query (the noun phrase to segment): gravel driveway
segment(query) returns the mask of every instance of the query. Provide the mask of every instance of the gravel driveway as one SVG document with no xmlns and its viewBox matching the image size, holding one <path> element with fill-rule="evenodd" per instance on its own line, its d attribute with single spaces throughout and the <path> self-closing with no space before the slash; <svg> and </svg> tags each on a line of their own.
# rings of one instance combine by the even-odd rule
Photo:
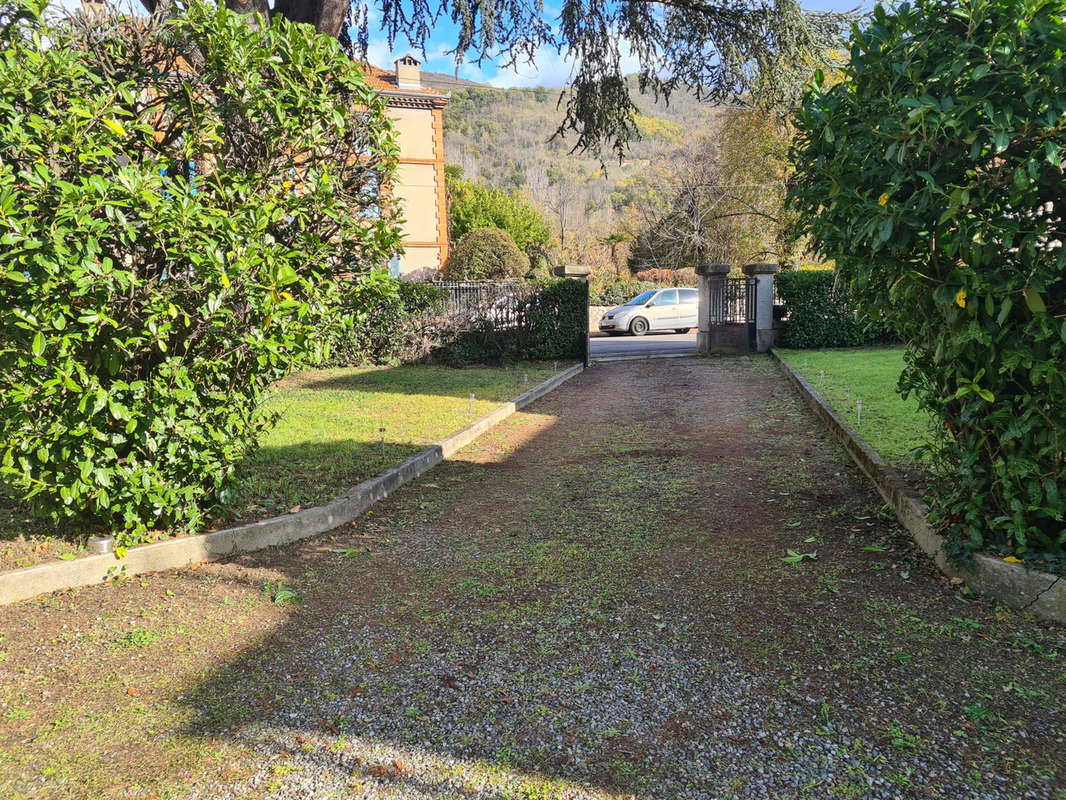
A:
<svg viewBox="0 0 1066 800">
<path fill-rule="evenodd" d="M 1066 798 L 1066 638 L 1063 631 L 990 604 L 943 580 L 883 512 L 880 503 L 767 361 L 675 359 L 595 366 L 377 507 L 370 516 L 330 537 L 120 587 L 90 589 L 57 608 L 37 602 L 6 609 L 0 632 L 11 657 L 1 665 L 5 698 L 26 697 L 30 715 L 0 735 L 0 794 L 13 797 L 376 798 L 559 800 L 566 798 Z M 70 707 L 95 716 L 95 722 L 48 728 L 48 720 Z M 160 634 L 143 648 L 117 646 L 131 626 Z M 298 593 L 300 605 L 272 603 L 279 581 Z M 41 765 L 63 761 L 66 769 L 41 775 Z M 140 704 L 143 717 L 114 710 Z M 101 680 L 100 671 L 119 671 L 121 680 Z M 62 689 L 38 700 L 41 684 Z"/>
</svg>

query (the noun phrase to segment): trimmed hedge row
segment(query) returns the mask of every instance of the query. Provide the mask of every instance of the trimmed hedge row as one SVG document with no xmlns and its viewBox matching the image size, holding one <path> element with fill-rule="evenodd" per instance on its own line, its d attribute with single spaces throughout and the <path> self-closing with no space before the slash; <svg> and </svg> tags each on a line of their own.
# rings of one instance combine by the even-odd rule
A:
<svg viewBox="0 0 1066 800">
<path fill-rule="evenodd" d="M 781 346 L 798 349 L 813 349 L 829 347 L 852 347 L 897 341 L 897 337 L 883 324 L 853 310 L 846 293 L 835 286 L 835 273 L 830 270 L 784 271 L 776 276 L 777 299 L 784 305 L 787 320 L 781 338 Z"/>
<path fill-rule="evenodd" d="M 584 360 L 586 352 L 587 320 L 589 295 L 587 284 L 578 281 L 562 279 L 531 285 L 506 295 L 503 303 L 496 303 L 474 316 L 468 330 L 459 332 L 453 340 L 442 345 L 434 355 L 452 365 L 459 366 L 477 363 L 494 363 L 529 360 Z"/>
<path fill-rule="evenodd" d="M 366 364 L 377 365 L 418 360 L 428 354 L 436 340 L 426 323 L 443 313 L 445 294 L 435 286 L 398 280 L 381 273 L 373 273 L 352 284 L 342 295 L 342 310 L 343 326 L 331 334 L 329 366 L 348 366 Z"/>
<path fill-rule="evenodd" d="M 344 323 L 342 332 L 331 335 L 329 365 L 346 366 L 432 360 L 455 366 L 513 361 L 585 359 L 588 295 L 587 284 L 571 280 L 552 280 L 544 283 L 490 284 L 489 301 L 482 300 L 471 306 L 449 304 L 447 291 L 432 285 L 404 282 L 377 272 L 357 280 L 343 294 Z"/>
</svg>

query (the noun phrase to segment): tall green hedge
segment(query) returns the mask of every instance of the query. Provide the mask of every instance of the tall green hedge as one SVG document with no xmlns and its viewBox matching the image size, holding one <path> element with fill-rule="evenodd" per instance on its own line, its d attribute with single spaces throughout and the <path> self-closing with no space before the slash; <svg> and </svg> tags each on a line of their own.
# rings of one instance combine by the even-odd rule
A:
<svg viewBox="0 0 1066 800">
<path fill-rule="evenodd" d="M 787 316 L 781 339 L 782 346 L 799 349 L 862 346 L 894 340 L 893 336 L 884 324 L 871 320 L 866 314 L 856 311 L 846 292 L 835 285 L 835 273 L 830 270 L 785 271 L 775 276 L 777 296 Z"/>
<path fill-rule="evenodd" d="M 883 315 L 908 343 L 902 385 L 941 421 L 945 437 L 935 444 L 939 467 L 932 506 L 933 518 L 947 538 L 949 553 L 962 558 L 979 549 L 1066 571 L 1066 253 L 1063 242 L 1063 188 L 1066 183 L 1066 20 L 1061 2 L 1002 0 L 917 0 L 890 8 L 876 7 L 868 27 L 854 32 L 842 81 L 830 87 L 819 77 L 797 118 L 796 172 L 792 201 L 801 214 L 801 227 L 822 254 L 833 259 L 852 297 L 870 314 Z"/>
<path fill-rule="evenodd" d="M 588 285 L 579 281 L 560 279 L 538 284 L 529 284 L 524 289 L 512 291 L 471 320 L 469 326 L 440 348 L 437 355 L 450 364 L 459 365 L 527 360 L 584 360 L 586 353 L 588 326 Z"/>
<path fill-rule="evenodd" d="M 431 285 L 404 281 L 391 277 L 383 271 L 375 271 L 342 288 L 337 316 L 341 324 L 331 324 L 324 334 L 330 341 L 329 364 L 335 366 L 399 363 L 414 361 L 424 357 L 436 343 L 431 320 L 443 313 L 444 292 Z"/>
<path fill-rule="evenodd" d="M 42 0 L 3 0 L 0 4 L 0 476 L 5 492 L 58 520 L 77 519 L 79 528 L 114 533 L 123 545 L 136 542 L 148 527 L 193 529 L 224 495 L 235 468 L 271 420 L 260 413 L 263 389 L 295 366 L 316 362 L 324 354 L 321 333 L 335 318 L 334 274 L 384 261 L 400 245 L 395 224 L 378 210 L 377 189 L 396 165 L 396 145 L 385 102 L 366 85 L 360 69 L 333 40 L 304 25 L 235 14 L 216 2 L 192 2 L 169 19 L 73 18 L 51 25 Z"/>
</svg>

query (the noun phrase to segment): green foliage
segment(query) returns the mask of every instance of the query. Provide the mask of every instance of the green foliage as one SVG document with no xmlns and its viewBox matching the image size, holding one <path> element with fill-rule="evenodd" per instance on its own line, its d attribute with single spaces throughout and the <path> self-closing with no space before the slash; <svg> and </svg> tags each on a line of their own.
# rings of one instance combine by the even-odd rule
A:
<svg viewBox="0 0 1066 800">
<path fill-rule="evenodd" d="M 871 315 L 881 315 L 907 341 L 907 367 L 900 385 L 942 420 L 945 437 L 935 448 L 942 464 L 932 511 L 957 558 L 981 549 L 1020 556 L 1030 564 L 1062 564 L 1066 556 L 1066 496 L 1061 483 L 1066 444 L 1066 248 L 1062 248 L 1062 208 L 1066 61 L 1066 24 L 1060 3 L 981 0 L 962 6 L 942 0 L 923 0 L 890 13 L 878 6 L 869 29 L 854 32 L 844 83 L 811 91 L 799 116 L 796 183 L 792 200 L 821 253 L 833 258 L 854 299 Z"/>
<path fill-rule="evenodd" d="M 0 481 L 38 511 L 117 533 L 122 546 L 135 542 L 148 526 L 196 528 L 205 506 L 219 502 L 236 466 L 270 420 L 258 412 L 263 387 L 322 354 L 320 333 L 334 315 L 334 272 L 382 262 L 399 244 L 392 220 L 376 212 L 376 188 L 395 166 L 396 150 L 383 101 L 365 86 L 359 69 L 330 38 L 282 20 L 254 24 L 216 4 L 197 4 L 164 22 L 106 24 L 96 19 L 50 27 L 35 0 L 7 0 L 0 13 Z"/>
<path fill-rule="evenodd" d="M 653 268 L 634 273 L 634 278 L 639 282 L 650 282 L 660 286 L 694 287 L 698 284 L 698 277 L 694 268 L 668 269 Z"/>
<path fill-rule="evenodd" d="M 656 283 L 649 281 L 622 281 L 609 283 L 594 287 L 590 300 L 590 305 L 601 306 L 614 306 L 622 304 L 644 292 L 659 287 Z"/>
<path fill-rule="evenodd" d="M 550 231 L 547 221 L 532 203 L 518 192 L 508 192 L 473 181 L 461 180 L 461 169 L 457 172 L 454 167 L 447 181 L 450 204 L 450 213 L 451 236 L 458 241 L 472 231 L 485 228 L 498 228 L 507 232 L 519 249 L 526 250 L 530 245 L 547 243 Z"/>
<path fill-rule="evenodd" d="M 724 105 L 753 104 L 791 111 L 815 62 L 822 63 L 857 13 L 805 12 L 797 0 L 781 0 L 771 3 L 753 2 L 656 4 L 607 2 L 603 0 L 566 0 L 557 6 L 513 0 L 442 0 L 438 3 L 387 0 L 380 5 L 383 31 L 390 42 L 400 37 L 425 53 L 439 18 L 453 19 L 457 60 L 480 63 L 485 58 L 516 64 L 541 50 L 575 56 L 574 71 L 554 105 L 564 111 L 558 139 L 572 130 L 575 134 L 565 148 L 600 153 L 605 142 L 616 159 L 626 156 L 626 144 L 639 136 L 637 93 L 670 100 L 688 95 L 705 102 Z M 627 80 L 628 60 L 620 58 L 619 37 L 623 35 L 631 52 L 640 54 L 639 74 Z M 467 90 L 468 101 L 478 104 L 488 89 Z M 369 35 L 367 14 L 363 14 L 359 37 L 364 43 Z M 526 91 L 543 103 L 549 93 L 539 88 Z"/>
<path fill-rule="evenodd" d="M 295 590 L 280 582 L 269 582 L 265 583 L 262 590 L 264 594 L 268 596 L 273 604 L 278 605 L 298 605 L 303 602 L 299 595 Z"/>
<path fill-rule="evenodd" d="M 329 363 L 336 366 L 352 366 L 366 364 L 383 364 L 416 360 L 427 353 L 427 344 L 418 320 L 441 309 L 444 296 L 441 290 L 431 285 L 402 281 L 391 277 L 384 271 L 375 271 L 357 279 L 342 289 L 340 297 L 340 325 L 332 325 L 327 333 L 331 341 Z"/>
<path fill-rule="evenodd" d="M 854 310 L 846 291 L 837 287 L 834 272 L 830 270 L 785 271 L 775 276 L 777 298 L 783 305 L 788 318 L 780 342 L 785 348 L 812 349 L 831 347 L 851 347 L 891 341 L 893 337 L 883 324 L 870 320 L 868 316 Z"/>
<path fill-rule="evenodd" d="M 447 362 L 458 366 L 476 363 L 493 363 L 530 360 L 585 360 L 588 326 L 588 287 L 584 282 L 562 279 L 514 288 L 485 313 L 478 315 L 467 330 L 462 331 L 441 350 L 439 355 Z"/>
<path fill-rule="evenodd" d="M 530 269 L 530 259 L 519 250 L 511 236 L 504 230 L 497 228 L 478 228 L 470 231 L 461 238 L 452 251 L 443 271 L 443 278 L 454 281 L 503 280 L 523 277 Z"/>
</svg>

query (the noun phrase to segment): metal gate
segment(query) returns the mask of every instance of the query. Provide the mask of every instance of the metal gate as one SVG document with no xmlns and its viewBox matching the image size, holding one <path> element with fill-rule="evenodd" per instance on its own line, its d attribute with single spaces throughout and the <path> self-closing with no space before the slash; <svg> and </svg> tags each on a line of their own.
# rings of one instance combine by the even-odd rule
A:
<svg viewBox="0 0 1066 800">
<path fill-rule="evenodd" d="M 729 351 L 743 354 L 757 352 L 757 334 L 756 317 L 758 282 L 756 278 L 750 277 L 733 278 L 716 276 L 709 279 L 709 350 L 718 352 Z"/>
</svg>

